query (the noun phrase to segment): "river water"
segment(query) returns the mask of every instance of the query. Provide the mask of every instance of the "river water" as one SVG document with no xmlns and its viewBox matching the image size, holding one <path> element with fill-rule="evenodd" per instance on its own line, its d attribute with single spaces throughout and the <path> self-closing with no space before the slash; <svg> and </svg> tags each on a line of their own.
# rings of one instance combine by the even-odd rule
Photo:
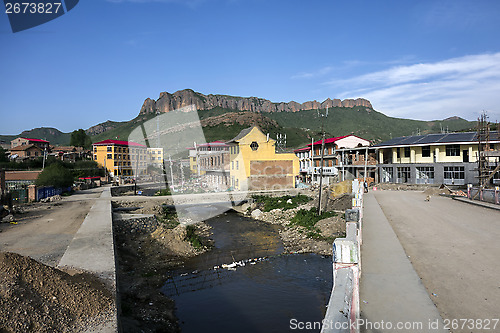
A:
<svg viewBox="0 0 500 333">
<path fill-rule="evenodd" d="M 291 328 L 307 322 L 319 324 L 324 317 L 332 286 L 332 269 L 331 258 L 312 254 L 282 254 L 283 246 L 279 240 L 278 227 L 240 216 L 233 212 L 229 212 L 206 221 L 212 228 L 215 249 L 187 262 L 184 267 L 172 273 L 172 277 L 165 283 L 162 291 L 176 301 L 177 313 L 183 332 L 279 332 L 298 331 Z M 236 270 L 214 269 L 214 266 L 248 260 L 244 266 L 237 266 Z M 314 330 L 300 330 L 300 332 L 319 332 L 319 328 Z"/>
</svg>

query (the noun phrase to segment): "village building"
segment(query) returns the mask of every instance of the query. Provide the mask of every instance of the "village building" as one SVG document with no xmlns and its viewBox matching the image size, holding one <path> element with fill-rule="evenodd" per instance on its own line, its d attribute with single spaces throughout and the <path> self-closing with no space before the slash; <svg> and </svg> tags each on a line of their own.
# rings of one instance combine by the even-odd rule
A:
<svg viewBox="0 0 500 333">
<path fill-rule="evenodd" d="M 67 146 L 50 146 L 50 152 L 47 156 L 53 156 L 57 159 L 66 162 L 70 162 L 74 163 L 78 159 L 85 158 L 88 152 L 81 147 Z"/>
<path fill-rule="evenodd" d="M 299 159 L 299 172 L 298 181 L 301 183 L 311 183 L 312 167 L 312 153 L 310 147 L 305 147 L 294 150 L 294 152 Z"/>
<path fill-rule="evenodd" d="M 230 146 L 230 182 L 231 188 L 238 191 L 294 188 L 296 184 L 296 178 L 299 174 L 299 158 L 293 153 L 286 153 L 276 152 L 276 141 L 267 134 L 262 133 L 258 127 L 254 126 L 243 130 L 234 138 L 226 143 Z"/>
<path fill-rule="evenodd" d="M 36 146 L 42 150 L 48 150 L 49 148 L 49 141 L 38 139 L 19 137 L 11 141 L 11 149 L 16 147 L 23 146 L 33 145 Z"/>
<path fill-rule="evenodd" d="M 461 185 L 468 184 L 478 184 L 478 172 L 479 144 L 476 132 L 431 134 L 395 138 L 374 146 L 378 152 L 378 161 L 379 181 L 383 183 L 435 184 Z M 490 133 L 489 146 L 487 150 L 492 151 L 489 158 L 490 164 L 493 168 L 500 162 L 500 136 L 498 131 Z M 498 184 L 500 180 L 500 171 L 493 176 L 492 182 Z"/>
<path fill-rule="evenodd" d="M 21 161 L 28 159 L 35 159 L 41 157 L 43 157 L 44 151 L 36 145 L 32 144 L 29 144 L 25 145 L 20 145 L 10 149 L 10 154 L 9 158 L 12 160 Z"/>
<path fill-rule="evenodd" d="M 323 176 L 323 184 L 327 185 L 333 182 L 363 177 L 364 171 L 364 153 L 370 145 L 370 141 L 351 134 L 349 135 L 330 138 L 324 140 L 323 163 L 321 167 L 321 151 L 323 140 L 313 142 L 305 147 L 294 151 L 301 163 L 300 174 L 301 181 L 307 182 L 318 183 L 320 179 L 321 171 Z M 373 158 L 367 159 L 373 165 L 369 172 L 374 176 L 376 173 L 374 169 L 375 161 L 373 150 L 370 156 Z"/>
<path fill-rule="evenodd" d="M 147 152 L 149 156 L 150 164 L 152 166 L 162 171 L 164 167 L 164 163 L 163 148 L 147 148 Z"/>
<path fill-rule="evenodd" d="M 116 140 L 106 140 L 92 144 L 93 160 L 97 162 L 99 166 L 105 167 L 112 177 L 126 177 L 145 174 L 148 166 L 150 163 L 150 157 L 146 146 L 144 145 L 133 142 Z"/>
<path fill-rule="evenodd" d="M 200 181 L 209 188 L 216 191 L 224 191 L 228 189 L 229 185 L 229 161 L 230 159 L 229 152 L 231 146 L 222 141 L 214 141 L 214 142 L 199 144 L 195 144 L 195 147 L 187 148 L 190 150 L 189 155 L 190 164 L 189 164 L 192 175 L 198 176 Z"/>
</svg>

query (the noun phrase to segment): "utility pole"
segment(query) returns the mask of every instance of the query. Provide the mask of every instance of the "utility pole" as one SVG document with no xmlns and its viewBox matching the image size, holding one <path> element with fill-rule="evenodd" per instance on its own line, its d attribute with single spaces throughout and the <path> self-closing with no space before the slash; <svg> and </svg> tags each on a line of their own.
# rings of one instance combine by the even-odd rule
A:
<svg viewBox="0 0 500 333">
<path fill-rule="evenodd" d="M 138 173 L 139 155 L 139 149 L 137 149 L 136 154 L 135 176 L 134 179 L 134 195 L 137 195 L 137 183 Z"/>
<path fill-rule="evenodd" d="M 321 150 L 320 169 L 320 175 L 319 190 L 318 209 L 318 215 L 321 215 L 321 207 L 322 189 L 323 169 L 324 151 L 325 141 L 324 122 L 322 122 L 322 139 Z M 328 115 L 328 106 L 326 110 L 326 115 Z"/>
<path fill-rule="evenodd" d="M 46 155 L 47 149 L 45 146 L 43 154 L 43 164 L 42 169 L 46 168 L 45 167 Z"/>
<path fill-rule="evenodd" d="M 172 171 L 173 166 L 170 154 L 169 155 L 169 163 L 170 167 L 171 181 L 172 185 L 174 185 L 173 169 Z"/>
</svg>

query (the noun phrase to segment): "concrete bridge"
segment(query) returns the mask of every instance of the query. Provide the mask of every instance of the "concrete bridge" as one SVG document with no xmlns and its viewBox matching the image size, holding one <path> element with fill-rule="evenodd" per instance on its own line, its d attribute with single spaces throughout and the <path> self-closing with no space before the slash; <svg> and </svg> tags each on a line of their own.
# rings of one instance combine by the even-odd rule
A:
<svg viewBox="0 0 500 333">
<path fill-rule="evenodd" d="M 434 196 L 427 202 L 423 193 L 408 191 L 373 191 L 364 199 L 363 244 L 361 249 L 362 273 L 360 284 L 360 297 L 361 319 L 376 325 L 360 330 L 370 332 L 395 332 L 386 326 L 380 327 L 381 322 L 396 324 L 403 323 L 407 327 L 396 331 L 409 332 L 434 332 L 450 330 L 454 332 L 476 332 L 489 323 L 490 332 L 500 330 L 499 316 L 500 294 L 500 267 L 495 264 L 500 256 L 500 210 L 471 205 L 444 197 Z"/>
</svg>

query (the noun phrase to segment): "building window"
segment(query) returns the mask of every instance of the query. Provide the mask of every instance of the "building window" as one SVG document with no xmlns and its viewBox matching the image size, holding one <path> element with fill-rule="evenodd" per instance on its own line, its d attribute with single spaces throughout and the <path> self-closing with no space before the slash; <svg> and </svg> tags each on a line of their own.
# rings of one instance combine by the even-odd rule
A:
<svg viewBox="0 0 500 333">
<path fill-rule="evenodd" d="M 97 160 L 97 155 L 94 155 L 94 160 Z"/>
<path fill-rule="evenodd" d="M 444 169 L 444 178 L 447 179 L 465 179 L 465 175 L 464 168 L 463 166 L 445 166 Z"/>
<path fill-rule="evenodd" d="M 112 152 L 112 146 L 107 146 L 107 152 Z"/>
<path fill-rule="evenodd" d="M 107 159 L 112 159 L 112 154 L 107 154 Z"/>
<path fill-rule="evenodd" d="M 404 156 L 405 158 L 409 158 L 411 154 L 410 149 L 410 147 L 404 147 Z"/>
<path fill-rule="evenodd" d="M 393 181 L 393 168 L 391 167 L 382 167 L 382 180 L 380 180 L 384 183 L 392 183 Z"/>
<path fill-rule="evenodd" d="M 447 145 L 445 146 L 446 150 L 446 156 L 460 156 L 460 145 Z"/>
<path fill-rule="evenodd" d="M 397 170 L 397 182 L 400 183 L 408 183 L 410 180 L 410 167 L 398 167 Z"/>
<path fill-rule="evenodd" d="M 425 146 L 423 147 L 422 148 L 422 157 L 430 157 L 431 155 L 431 150 L 430 146 Z"/>
<path fill-rule="evenodd" d="M 231 164 L 231 169 L 234 170 L 234 161 L 232 161 Z"/>
<path fill-rule="evenodd" d="M 417 167 L 416 170 L 416 183 L 419 184 L 433 184 L 434 182 L 434 167 Z"/>
<path fill-rule="evenodd" d="M 400 149 L 401 148 L 396 148 L 397 154 L 397 158 L 401 158 Z"/>
<path fill-rule="evenodd" d="M 256 151 L 259 147 L 258 143 L 255 141 L 253 141 L 250 145 L 250 149 L 251 147 L 252 151 Z"/>
<path fill-rule="evenodd" d="M 236 161 L 236 170 L 239 170 L 239 161 Z"/>
</svg>

